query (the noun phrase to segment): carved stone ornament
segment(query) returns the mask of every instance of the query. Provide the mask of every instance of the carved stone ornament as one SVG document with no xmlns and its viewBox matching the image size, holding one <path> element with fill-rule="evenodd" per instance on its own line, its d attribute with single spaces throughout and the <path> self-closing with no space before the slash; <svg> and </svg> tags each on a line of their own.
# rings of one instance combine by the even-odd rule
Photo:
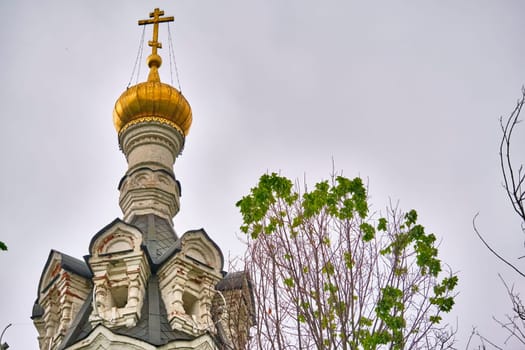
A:
<svg viewBox="0 0 525 350">
<path fill-rule="evenodd" d="M 89 319 L 93 326 L 100 323 L 110 328 L 122 326 L 131 327 L 135 325 L 140 318 L 142 305 L 144 300 L 146 282 L 150 274 L 150 270 L 146 256 L 140 247 L 142 240 L 142 234 L 135 228 L 118 220 L 96 236 L 95 236 L 90 246 L 89 264 L 93 272 L 93 311 Z"/>
</svg>

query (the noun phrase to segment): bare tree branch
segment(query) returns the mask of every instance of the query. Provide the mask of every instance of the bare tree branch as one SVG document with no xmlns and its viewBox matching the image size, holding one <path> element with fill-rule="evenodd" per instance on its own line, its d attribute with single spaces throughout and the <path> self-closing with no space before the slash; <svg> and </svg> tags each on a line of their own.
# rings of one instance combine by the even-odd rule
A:
<svg viewBox="0 0 525 350">
<path fill-rule="evenodd" d="M 520 122 L 519 118 L 522 108 L 525 103 L 525 87 L 522 87 L 521 96 L 518 100 L 514 109 L 507 119 L 500 117 L 500 126 L 502 133 L 499 149 L 500 166 L 503 177 L 503 186 L 515 212 L 521 220 L 521 226 L 522 232 L 525 232 L 525 192 L 524 188 L 525 180 L 525 173 L 523 163 L 516 169 L 511 156 L 511 149 L 513 132 Z M 498 324 L 508 332 L 508 336 L 505 341 L 505 345 L 510 339 L 515 339 L 525 345 L 525 308 L 518 293 L 514 292 L 513 287 L 511 289 L 499 273 L 498 275 L 505 287 L 512 304 L 513 316 L 505 315 L 505 322 L 493 317 Z M 479 214 L 478 212 L 473 218 L 472 222 L 473 228 L 476 234 L 489 251 L 505 264 L 510 267 L 522 277 L 525 277 L 524 273 L 490 246 L 481 234 L 476 225 L 476 220 Z M 498 349 L 502 349 L 478 333 L 474 328 L 467 344 L 467 349 L 474 334 L 478 337 L 482 343 L 483 348 L 485 348 L 485 342 Z"/>
<path fill-rule="evenodd" d="M 480 213 L 476 213 L 472 221 L 473 228 L 478 237 L 490 252 L 494 254 L 498 259 L 510 267 L 519 274 L 523 277 L 525 277 L 525 274 L 522 272 L 516 267 L 514 265 L 504 258 L 498 253 L 488 244 L 479 231 L 476 225 L 476 220 L 479 214 Z"/>
<path fill-rule="evenodd" d="M 523 172 L 523 164 L 519 168 L 517 174 L 513 165 L 511 157 L 511 140 L 514 129 L 520 122 L 519 117 L 523 106 L 525 102 L 525 88 L 522 88 L 522 94 L 510 116 L 504 121 L 503 117 L 500 117 L 500 126 L 503 133 L 499 148 L 500 164 L 501 169 L 504 180 L 504 187 L 515 212 L 516 212 L 523 222 L 525 222 L 525 212 L 524 203 L 525 193 L 523 188 L 523 184 L 525 180 L 525 175 Z"/>
</svg>

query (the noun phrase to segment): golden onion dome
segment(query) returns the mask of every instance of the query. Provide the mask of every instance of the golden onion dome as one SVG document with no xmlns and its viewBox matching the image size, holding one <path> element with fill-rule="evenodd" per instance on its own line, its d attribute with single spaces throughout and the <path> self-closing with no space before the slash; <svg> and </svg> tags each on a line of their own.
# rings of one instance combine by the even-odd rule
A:
<svg viewBox="0 0 525 350">
<path fill-rule="evenodd" d="M 119 134 L 130 126 L 141 123 L 154 121 L 170 125 L 180 131 L 184 136 L 188 135 L 192 120 L 192 114 L 190 105 L 180 91 L 173 87 L 160 81 L 158 70 L 162 62 L 161 57 L 154 52 L 146 59 L 150 70 L 147 82 L 140 83 L 129 88 L 120 96 L 116 102 L 113 113 L 113 120 L 115 128 Z"/>
</svg>

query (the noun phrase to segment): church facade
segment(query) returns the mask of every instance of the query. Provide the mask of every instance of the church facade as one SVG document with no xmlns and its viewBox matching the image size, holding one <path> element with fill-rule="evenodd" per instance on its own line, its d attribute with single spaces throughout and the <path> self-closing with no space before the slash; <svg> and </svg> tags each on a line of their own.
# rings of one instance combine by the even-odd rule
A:
<svg viewBox="0 0 525 350">
<path fill-rule="evenodd" d="M 220 249 L 203 229 L 192 230 L 178 236 L 173 227 L 173 217 L 179 212 L 181 187 L 175 176 L 174 165 L 183 147 L 192 122 L 191 107 L 179 90 L 160 81 L 158 69 L 163 62 L 157 51 L 162 47 L 158 39 L 158 25 L 163 22 L 173 21 L 173 17 L 163 17 L 164 12 L 156 8 L 147 20 L 139 21 L 139 25 L 153 25 L 153 39 L 149 41 L 152 51 L 146 61 L 150 70 L 147 81 L 128 88 L 117 101 L 113 113 L 113 121 L 118 134 L 119 145 L 128 162 L 128 168 L 119 184 L 119 204 L 123 213 L 123 219 L 116 219 L 93 236 L 83 261 L 52 249 L 42 272 L 31 317 L 38 332 L 39 349 L 43 350 L 132 349 L 240 349 L 245 348 L 254 319 L 254 309 L 249 278 L 244 271 L 229 273 L 224 272 L 224 258 Z"/>
</svg>

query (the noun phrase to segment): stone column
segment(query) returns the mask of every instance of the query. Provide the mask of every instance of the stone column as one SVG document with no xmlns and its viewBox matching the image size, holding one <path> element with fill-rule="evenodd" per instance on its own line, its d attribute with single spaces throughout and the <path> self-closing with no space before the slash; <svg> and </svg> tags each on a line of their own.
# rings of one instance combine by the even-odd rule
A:
<svg viewBox="0 0 525 350">
<path fill-rule="evenodd" d="M 200 293 L 199 291 L 200 297 L 199 311 L 200 317 L 200 321 L 203 326 L 207 328 L 213 325 L 213 322 L 211 314 L 212 301 L 214 294 L 214 289 L 211 287 L 212 283 L 211 279 L 205 278 L 202 282 L 202 287 Z"/>
<path fill-rule="evenodd" d="M 129 281 L 130 281 L 128 289 L 128 301 L 126 307 L 127 308 L 135 308 L 139 305 L 140 291 L 139 275 L 136 273 L 137 274 L 129 275 Z M 137 313 L 141 311 L 137 309 Z"/>
<path fill-rule="evenodd" d="M 185 276 L 178 276 L 173 279 L 172 294 L 173 298 L 172 301 L 173 309 L 174 313 L 180 315 L 185 314 L 183 303 L 183 296 L 185 288 L 186 280 Z"/>
<path fill-rule="evenodd" d="M 143 215 L 152 213 L 165 218 L 170 222 L 179 210 L 180 189 L 173 171 L 173 165 L 183 146 L 184 136 L 175 128 L 161 122 L 150 121 L 129 126 L 119 136 L 120 146 L 128 162 L 128 169 L 119 186 L 120 194 L 119 204 L 124 214 L 124 220 L 129 221 L 136 215 Z"/>
</svg>

